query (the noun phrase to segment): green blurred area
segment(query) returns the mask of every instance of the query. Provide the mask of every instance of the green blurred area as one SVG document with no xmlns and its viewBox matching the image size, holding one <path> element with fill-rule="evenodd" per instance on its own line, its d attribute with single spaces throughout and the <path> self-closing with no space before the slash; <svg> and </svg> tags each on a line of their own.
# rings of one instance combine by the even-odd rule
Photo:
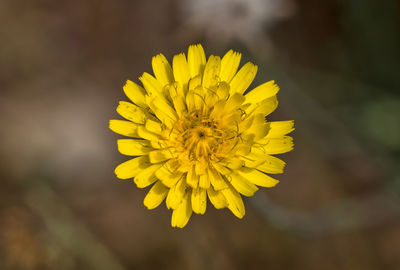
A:
<svg viewBox="0 0 400 270">
<path fill-rule="evenodd" d="M 236 0 L 203 1 L 205 8 L 188 0 L 156 1 L 20 1 L 5 0 L 0 3 L 0 178 L 0 269 L 331 269 L 400 269 L 400 229 L 400 123 L 400 5 L 398 1 Z M 119 100 L 125 100 L 122 87 L 126 79 L 136 80 L 143 72 L 151 72 L 151 56 L 162 52 L 170 61 L 174 54 L 187 50 L 188 45 L 201 41 L 207 53 L 220 55 L 232 48 L 242 52 L 244 60 L 254 61 L 259 67 L 255 85 L 274 78 L 280 86 L 278 110 L 271 115 L 271 120 L 295 120 L 295 150 L 279 157 L 287 162 L 285 174 L 276 176 L 281 182 L 276 188 L 258 191 L 254 198 L 245 198 L 246 216 L 240 221 L 226 210 L 216 210 L 209 204 L 205 216 L 193 216 L 184 230 L 170 228 L 170 211 L 163 206 L 151 211 L 146 210 L 142 202 L 147 190 L 138 190 L 132 181 L 118 181 L 113 172 L 116 165 L 127 159 L 116 151 L 117 135 L 108 130 L 108 120 L 118 118 L 115 109 Z M 225 21 L 218 21 L 215 12 Z"/>
</svg>

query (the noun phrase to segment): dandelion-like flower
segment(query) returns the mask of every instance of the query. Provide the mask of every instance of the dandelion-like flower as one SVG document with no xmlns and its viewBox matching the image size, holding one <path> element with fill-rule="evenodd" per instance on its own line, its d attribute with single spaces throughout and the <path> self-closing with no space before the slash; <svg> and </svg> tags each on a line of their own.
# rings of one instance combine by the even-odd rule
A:
<svg viewBox="0 0 400 270">
<path fill-rule="evenodd" d="M 246 214 L 241 195 L 252 196 L 260 187 L 274 187 L 279 181 L 266 174 L 282 174 L 285 162 L 271 155 L 284 153 L 293 149 L 293 139 L 286 135 L 293 130 L 294 121 L 267 121 L 266 116 L 276 109 L 278 102 L 276 97 L 279 87 L 272 81 L 266 82 L 245 94 L 257 73 L 257 66 L 249 62 L 238 70 L 241 54 L 230 49 L 222 58 L 212 55 L 207 60 L 202 46 L 198 44 L 189 46 L 187 60 L 184 53 L 175 55 L 171 66 L 162 54 L 152 57 L 153 76 L 145 72 L 139 79 L 144 87 L 128 80 L 123 88 L 126 95 L 133 103 L 121 101 L 116 111 L 129 121 L 119 120 L 110 120 L 110 129 L 117 133 L 131 138 L 118 140 L 118 149 L 121 154 L 135 157 L 117 166 L 115 170 L 116 176 L 121 179 L 133 179 L 139 189 L 153 185 L 144 200 L 144 205 L 149 209 L 157 208 L 165 199 L 167 208 L 172 210 L 171 226 L 183 228 L 190 219 L 192 213 L 205 214 L 208 199 L 218 209 L 227 208 L 240 219 Z"/>
</svg>

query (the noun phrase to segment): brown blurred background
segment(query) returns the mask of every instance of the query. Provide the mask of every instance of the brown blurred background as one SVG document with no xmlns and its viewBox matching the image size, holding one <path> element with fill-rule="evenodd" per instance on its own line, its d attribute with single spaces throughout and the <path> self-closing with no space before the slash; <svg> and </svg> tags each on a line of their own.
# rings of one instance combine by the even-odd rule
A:
<svg viewBox="0 0 400 270">
<path fill-rule="evenodd" d="M 0 178 L 0 269 L 195 269 L 400 269 L 400 100 L 399 96 L 400 76 L 400 5 L 398 1 L 328 0 L 248 0 L 98 1 L 2 0 L 0 4 Z M 226 210 L 217 211 L 209 204 L 205 216 L 193 216 L 186 228 L 179 230 L 170 227 L 170 212 L 163 206 L 149 212 L 141 203 L 148 190 L 139 190 L 132 181 L 118 181 L 114 175 L 114 167 L 127 159 L 116 151 L 116 139 L 120 137 L 108 130 L 108 119 L 118 118 L 115 109 L 118 101 L 124 99 L 122 87 L 126 79 L 136 80 L 144 71 L 151 72 L 151 56 L 161 52 L 171 59 L 174 54 L 187 50 L 188 44 L 201 42 L 208 53 L 221 55 L 231 48 L 244 52 L 244 60 L 252 60 L 260 66 L 255 84 L 275 79 L 281 87 L 279 109 L 271 115 L 271 120 L 296 120 L 295 151 L 281 156 L 288 164 L 277 188 L 258 191 L 255 197 L 245 199 L 247 213 L 243 220 L 238 220 Z"/>
</svg>

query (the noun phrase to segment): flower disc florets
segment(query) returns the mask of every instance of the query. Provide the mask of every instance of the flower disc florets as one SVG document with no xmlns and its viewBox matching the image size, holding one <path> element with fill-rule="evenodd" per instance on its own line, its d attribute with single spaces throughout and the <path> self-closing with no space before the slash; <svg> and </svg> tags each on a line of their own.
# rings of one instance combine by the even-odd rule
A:
<svg viewBox="0 0 400 270">
<path fill-rule="evenodd" d="M 240 195 L 251 196 L 258 190 L 257 186 L 272 187 L 279 182 L 265 173 L 282 173 L 285 163 L 270 154 L 278 154 L 290 151 L 293 147 L 292 137 L 284 136 L 293 130 L 293 121 L 266 122 L 265 117 L 277 107 L 276 94 L 280 88 L 272 81 L 263 84 L 244 95 L 254 78 L 258 67 L 248 62 L 237 72 L 241 55 L 231 50 L 222 58 L 211 55 L 207 61 L 201 45 L 189 46 L 188 59 L 183 54 L 175 55 L 172 68 L 162 54 L 153 57 L 153 69 L 155 77 L 145 72 L 140 79 L 144 88 L 130 81 L 124 86 L 124 91 L 133 103 L 121 102 L 116 111 L 130 121 L 110 120 L 110 128 L 117 133 L 134 138 L 118 140 L 118 149 L 123 154 L 136 157 L 118 166 L 115 171 L 117 176 L 122 179 L 133 178 L 139 189 L 154 184 L 143 202 L 150 209 L 157 207 L 166 198 L 166 206 L 173 211 L 171 226 L 181 227 L 185 226 L 193 212 L 200 214 L 205 213 L 208 198 L 217 209 L 228 207 L 238 218 L 244 217 L 245 209 Z"/>
</svg>

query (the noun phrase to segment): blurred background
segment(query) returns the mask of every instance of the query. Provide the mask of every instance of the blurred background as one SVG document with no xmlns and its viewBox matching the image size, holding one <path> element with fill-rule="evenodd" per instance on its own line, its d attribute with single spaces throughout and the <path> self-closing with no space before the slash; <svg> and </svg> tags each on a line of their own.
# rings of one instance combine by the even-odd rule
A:
<svg viewBox="0 0 400 270">
<path fill-rule="evenodd" d="M 400 97 L 400 5 L 398 1 L 328 0 L 244 0 L 100 1 L 1 0 L 0 5 L 0 244 L 0 269 L 194 269 L 400 269 Z M 121 89 L 126 79 L 136 80 L 144 71 L 151 72 L 151 56 L 161 52 L 171 60 L 174 54 L 187 50 L 188 45 L 201 42 L 208 54 L 222 55 L 231 48 L 243 52 L 243 59 L 255 62 L 260 67 L 254 85 L 273 79 L 281 86 L 279 108 L 270 116 L 271 120 L 295 120 L 295 151 L 279 156 L 287 162 L 286 173 L 277 176 L 281 181 L 277 188 L 260 190 L 254 197 L 245 199 L 246 217 L 240 221 L 227 210 L 216 211 L 209 203 L 205 216 L 194 215 L 182 231 L 170 227 L 170 212 L 163 206 L 151 211 L 146 210 L 142 203 L 147 190 L 139 190 L 132 181 L 117 181 L 113 168 L 127 158 L 117 153 L 116 140 L 121 137 L 108 130 L 108 119 L 121 118 L 114 112 L 119 100 L 126 100 Z"/>
</svg>

